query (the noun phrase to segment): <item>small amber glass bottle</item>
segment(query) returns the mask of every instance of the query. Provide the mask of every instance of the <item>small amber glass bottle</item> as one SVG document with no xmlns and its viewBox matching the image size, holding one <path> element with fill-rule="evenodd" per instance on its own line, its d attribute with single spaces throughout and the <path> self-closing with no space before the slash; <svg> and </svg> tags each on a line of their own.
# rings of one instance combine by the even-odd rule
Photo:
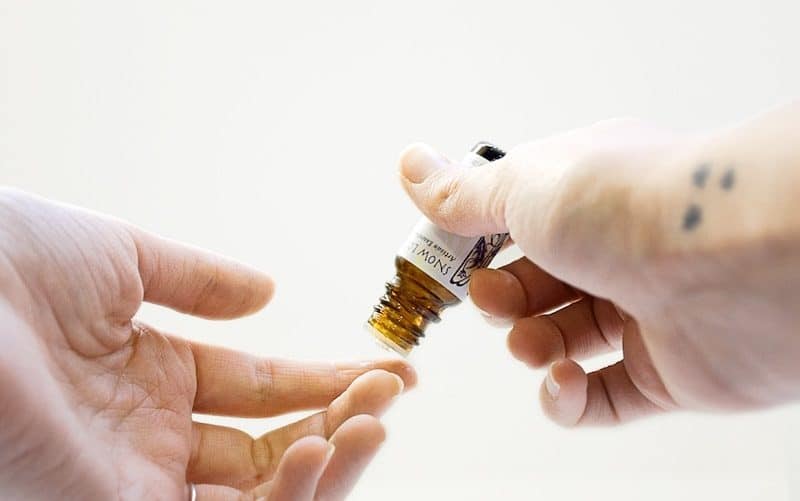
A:
<svg viewBox="0 0 800 501">
<path fill-rule="evenodd" d="M 504 233 L 475 237 L 464 237 L 443 231 L 423 216 L 398 252 L 395 261 L 396 273 L 394 278 L 386 284 L 386 293 L 380 299 L 367 323 L 367 327 L 382 344 L 403 355 L 407 355 L 420 341 L 428 324 L 438 322 L 443 309 L 459 303 L 467 296 L 469 280 L 473 271 L 488 266 L 505 242 L 509 234 Z M 483 165 L 503 157 L 506 153 L 490 143 L 482 142 L 473 147 L 462 162 L 467 165 L 474 166 Z"/>
</svg>

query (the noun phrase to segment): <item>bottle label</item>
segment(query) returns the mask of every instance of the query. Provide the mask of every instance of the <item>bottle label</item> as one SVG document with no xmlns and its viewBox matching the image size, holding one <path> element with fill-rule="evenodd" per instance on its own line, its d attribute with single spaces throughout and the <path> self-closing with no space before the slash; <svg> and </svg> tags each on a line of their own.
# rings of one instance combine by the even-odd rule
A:
<svg viewBox="0 0 800 501">
<path fill-rule="evenodd" d="M 480 237 L 465 237 L 447 232 L 437 227 L 424 216 L 416 225 L 406 241 L 397 253 L 446 288 L 462 301 L 468 294 L 468 284 L 474 270 L 487 267 L 509 237 L 507 233 L 492 234 Z M 470 151 L 462 162 L 468 165 L 477 166 L 489 163 L 486 159 Z"/>
</svg>

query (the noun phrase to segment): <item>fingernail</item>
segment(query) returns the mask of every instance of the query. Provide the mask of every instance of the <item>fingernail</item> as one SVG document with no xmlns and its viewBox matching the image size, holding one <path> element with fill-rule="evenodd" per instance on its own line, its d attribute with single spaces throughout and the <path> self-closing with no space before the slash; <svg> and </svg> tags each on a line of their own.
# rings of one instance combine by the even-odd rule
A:
<svg viewBox="0 0 800 501">
<path fill-rule="evenodd" d="M 621 308 L 617 305 L 613 303 L 612 303 L 616 311 L 622 320 L 625 321 L 627 320 L 627 316 Z"/>
<path fill-rule="evenodd" d="M 476 305 L 475 307 L 484 319 L 489 322 L 500 320 L 499 318 L 487 312 Z"/>
<path fill-rule="evenodd" d="M 506 329 L 514 325 L 514 320 L 508 317 L 501 317 L 487 313 L 481 309 L 476 306 L 476 308 L 486 322 L 493 327 L 500 327 Z"/>
<path fill-rule="evenodd" d="M 551 398 L 555 400 L 558 397 L 560 389 L 559 384 L 555 380 L 553 373 L 553 369 L 557 362 L 555 362 L 550 365 L 545 380 L 545 387 L 547 391 Z"/>
<path fill-rule="evenodd" d="M 395 394 L 395 396 L 400 394 L 402 393 L 405 386 L 404 380 L 399 376 L 395 374 L 393 374 L 398 383 L 398 388 L 399 388 Z"/>
<path fill-rule="evenodd" d="M 497 327 L 506 328 L 512 325 L 513 323 L 512 319 L 504 317 L 495 316 L 484 311 L 476 306 L 476 308 L 487 323 L 493 327 Z"/>
<path fill-rule="evenodd" d="M 476 305 L 475 306 L 475 307 L 481 315 L 485 317 L 486 318 L 491 318 L 491 315 L 487 312 Z"/>
<path fill-rule="evenodd" d="M 410 389 L 416 386 L 417 382 L 417 374 L 415 369 L 411 365 L 407 365 L 402 368 L 403 376 L 402 378 L 404 386 L 404 389 Z"/>
<path fill-rule="evenodd" d="M 325 458 L 325 463 L 327 464 L 330 460 L 334 453 L 336 449 L 335 445 L 331 443 L 328 444 L 328 449 Z"/>
<path fill-rule="evenodd" d="M 409 147 L 401 154 L 400 165 L 400 170 L 401 174 L 404 178 L 412 183 L 417 184 L 421 183 L 433 173 L 441 168 L 446 164 L 446 160 L 437 152 L 427 145 L 421 144 L 416 144 Z"/>
</svg>

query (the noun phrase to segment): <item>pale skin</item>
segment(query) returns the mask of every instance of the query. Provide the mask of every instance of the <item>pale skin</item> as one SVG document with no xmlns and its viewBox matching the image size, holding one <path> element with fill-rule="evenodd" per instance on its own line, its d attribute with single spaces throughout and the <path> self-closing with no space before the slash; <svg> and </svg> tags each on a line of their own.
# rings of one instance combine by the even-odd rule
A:
<svg viewBox="0 0 800 501">
<path fill-rule="evenodd" d="M 143 300 L 185 313 L 213 319 L 231 319 L 261 310 L 273 294 L 273 284 L 267 275 L 227 259 L 151 235 L 126 223 L 8 189 L 0 189 L 0 493 L 2 499 L 119 499 L 186 500 L 190 482 L 196 484 L 197 500 L 343 500 L 386 436 L 378 417 L 403 390 L 415 385 L 416 375 L 407 363 L 395 360 L 340 364 L 299 362 L 264 358 L 190 341 L 146 324 L 135 316 Z M 272 416 L 304 409 L 316 409 L 320 412 L 254 439 L 239 430 L 192 421 L 192 413 L 250 417 Z"/>
<path fill-rule="evenodd" d="M 476 271 L 469 286 L 473 302 L 494 323 L 511 324 L 507 342 L 513 356 L 534 368 L 549 368 L 539 391 L 544 412 L 562 426 L 618 424 L 653 414 L 678 410 L 721 411 L 763 408 L 799 399 L 800 393 L 800 101 L 731 128 L 695 137 L 683 137 L 635 120 L 614 120 L 520 146 L 489 166 L 466 169 L 423 145 L 413 145 L 401 156 L 401 183 L 417 206 L 437 225 L 455 233 L 471 236 L 507 231 L 526 256 L 500 269 Z M 577 362 L 607 352 L 620 352 L 620 362 L 587 375 Z"/>
</svg>

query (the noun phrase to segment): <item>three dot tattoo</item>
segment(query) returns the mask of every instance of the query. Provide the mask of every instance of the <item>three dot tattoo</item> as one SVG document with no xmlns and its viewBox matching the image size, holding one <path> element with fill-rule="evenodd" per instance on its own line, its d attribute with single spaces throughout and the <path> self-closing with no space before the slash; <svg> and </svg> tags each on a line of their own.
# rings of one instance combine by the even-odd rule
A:
<svg viewBox="0 0 800 501">
<path fill-rule="evenodd" d="M 699 204 L 691 203 L 684 213 L 682 223 L 682 229 L 686 232 L 690 232 L 696 229 L 702 223 L 703 215 L 703 209 Z M 712 173 L 712 165 L 709 163 L 702 163 L 692 172 L 692 183 L 697 190 L 705 190 Z M 731 191 L 735 185 L 736 179 L 736 174 L 734 168 L 730 166 L 724 170 L 718 182 L 718 187 L 725 191 Z"/>
</svg>

